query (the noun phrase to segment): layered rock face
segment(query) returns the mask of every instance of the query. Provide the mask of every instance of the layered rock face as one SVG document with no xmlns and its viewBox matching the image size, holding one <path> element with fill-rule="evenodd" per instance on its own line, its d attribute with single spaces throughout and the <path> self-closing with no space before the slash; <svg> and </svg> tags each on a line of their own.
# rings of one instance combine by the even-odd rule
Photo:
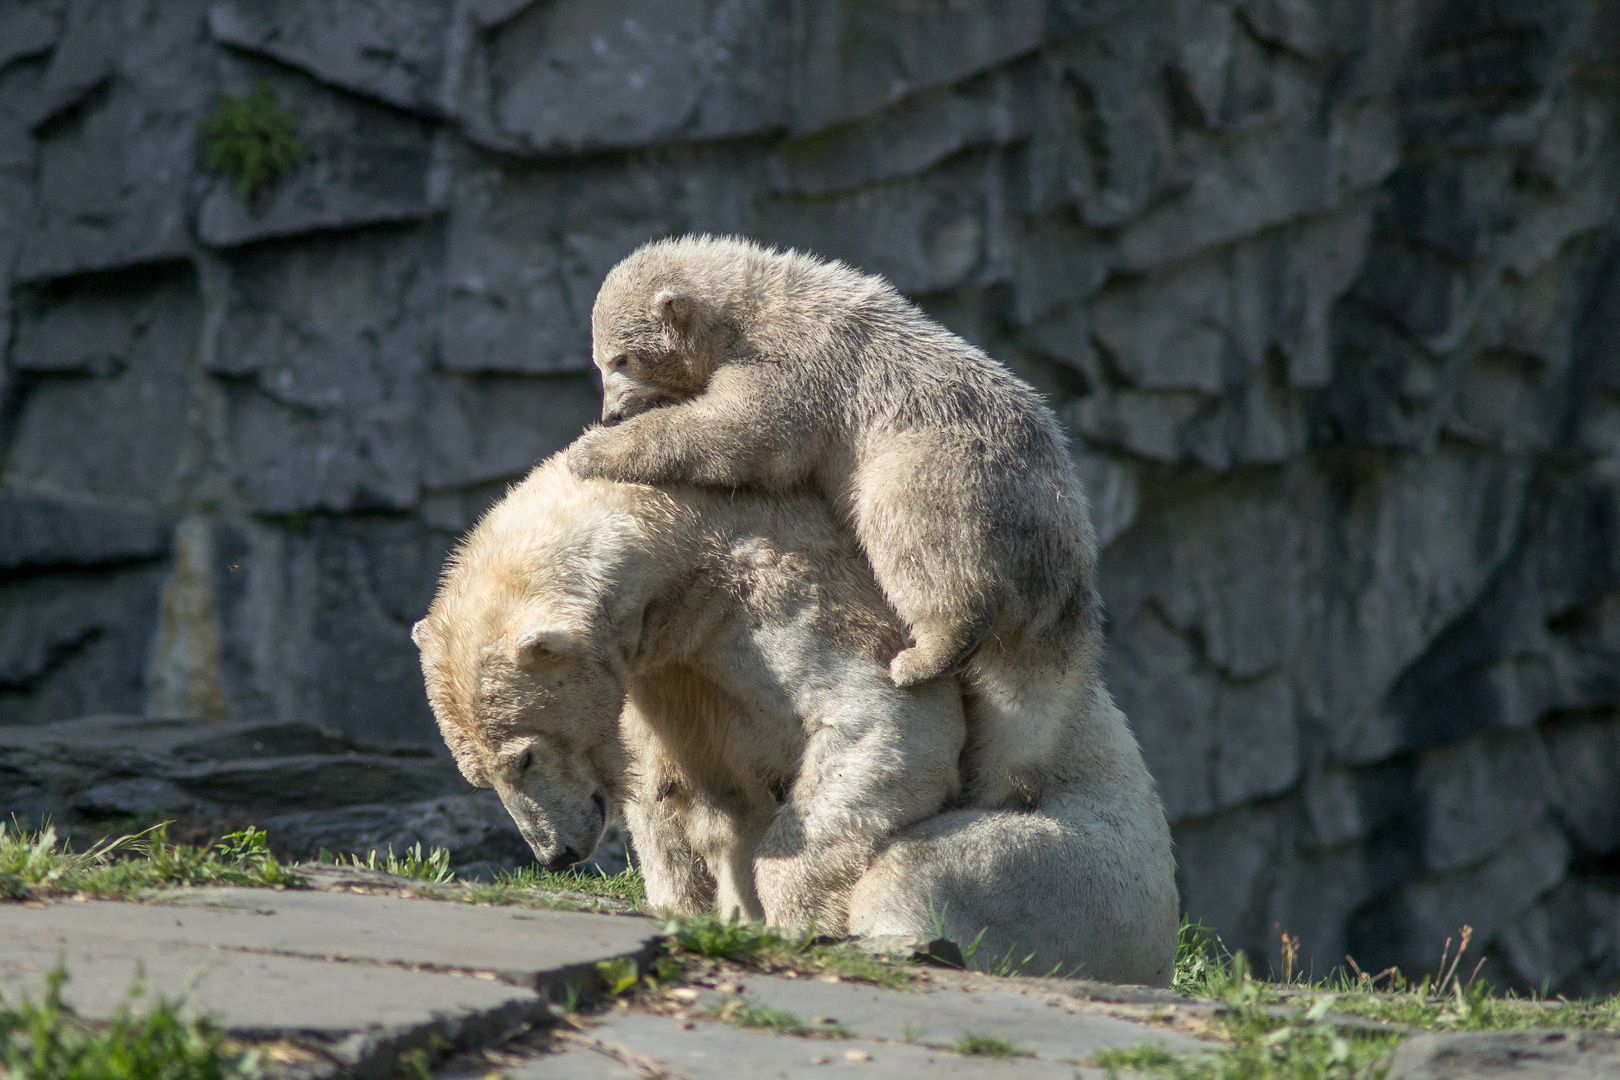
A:
<svg viewBox="0 0 1620 1080">
<path fill-rule="evenodd" d="M 877 270 L 1048 393 L 1071 427 L 1103 541 L 1112 689 L 1132 718 L 1175 824 L 1186 911 L 1262 958 L 1288 931 L 1320 974 L 1351 953 L 1365 970 L 1428 965 L 1466 922 L 1495 979 L 1582 993 L 1620 981 L 1620 6 L 1610 0 L 864 0 L 548 0 L 11 0 L 0 12 L 0 341 L 0 724 L 38 724 L 100 711 L 316 724 L 374 746 L 435 744 L 407 627 L 425 609 L 445 550 L 507 483 L 595 417 L 587 312 L 604 271 L 643 239 L 692 230 L 745 233 Z M 271 191 L 249 201 L 203 166 L 198 121 L 263 82 L 297 113 L 304 155 Z"/>
</svg>

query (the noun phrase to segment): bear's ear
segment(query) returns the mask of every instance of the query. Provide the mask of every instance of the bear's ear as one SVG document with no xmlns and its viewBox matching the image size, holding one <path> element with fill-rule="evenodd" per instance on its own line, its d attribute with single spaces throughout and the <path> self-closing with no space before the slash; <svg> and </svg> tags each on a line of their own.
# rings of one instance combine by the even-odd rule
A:
<svg viewBox="0 0 1620 1080">
<path fill-rule="evenodd" d="M 696 312 L 696 304 L 694 298 L 688 293 L 674 289 L 666 288 L 656 293 L 652 301 L 652 312 L 655 317 L 677 331 L 684 333 L 690 329 Z"/>
<path fill-rule="evenodd" d="M 492 786 L 481 764 L 475 743 L 466 732 L 453 723 L 440 720 L 439 725 L 441 733 L 460 771 L 466 780 L 476 788 L 488 788 Z"/>
<path fill-rule="evenodd" d="M 578 641 L 576 635 L 566 627 L 555 623 L 546 622 L 527 625 L 515 635 L 512 645 L 512 659 L 517 666 L 529 670 L 545 659 L 571 655 L 577 651 Z"/>
<path fill-rule="evenodd" d="M 411 639 L 416 646 L 420 649 L 423 645 L 424 637 L 428 630 L 426 619 L 422 619 L 413 624 L 410 634 Z"/>
</svg>

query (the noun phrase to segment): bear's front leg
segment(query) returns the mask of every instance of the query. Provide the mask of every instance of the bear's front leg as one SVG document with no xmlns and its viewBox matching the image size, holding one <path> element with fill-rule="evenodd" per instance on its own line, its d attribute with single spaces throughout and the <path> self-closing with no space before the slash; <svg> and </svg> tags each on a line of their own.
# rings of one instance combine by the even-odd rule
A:
<svg viewBox="0 0 1620 1080">
<path fill-rule="evenodd" d="M 767 923 L 780 927 L 837 934 L 846 933 L 850 893 L 878 850 L 897 832 L 938 811 L 957 790 L 956 762 L 963 738 L 958 689 L 954 682 L 937 682 L 908 691 L 896 690 L 874 667 L 867 691 L 844 699 L 841 687 L 821 702 L 832 714 L 806 714 L 813 727 L 786 802 L 778 809 L 757 850 L 754 865 L 755 884 Z"/>
<path fill-rule="evenodd" d="M 767 924 L 789 930 L 844 935 L 847 931 L 849 903 L 853 888 L 870 863 L 883 837 L 861 834 L 858 823 L 850 822 L 853 829 L 841 836 L 814 836 L 816 824 L 786 811 L 778 817 L 785 826 L 766 838 L 773 851 L 761 850 L 754 863 L 755 885 Z"/>
<path fill-rule="evenodd" d="M 681 820 L 669 807 L 651 798 L 637 797 L 624 806 L 624 815 L 646 885 L 647 908 L 658 913 L 673 916 L 691 917 L 711 909 L 716 900 L 716 881 L 692 849 Z"/>
</svg>

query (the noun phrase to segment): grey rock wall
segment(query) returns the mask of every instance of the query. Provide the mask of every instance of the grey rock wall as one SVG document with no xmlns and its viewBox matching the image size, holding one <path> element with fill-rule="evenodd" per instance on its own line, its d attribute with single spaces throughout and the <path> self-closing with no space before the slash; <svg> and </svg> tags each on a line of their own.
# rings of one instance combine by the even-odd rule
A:
<svg viewBox="0 0 1620 1080">
<path fill-rule="evenodd" d="M 1133 719 L 1175 824 L 1185 909 L 1261 957 L 1292 932 L 1319 973 L 1352 953 L 1363 968 L 1426 966 L 1464 922 L 1486 946 L 1495 980 L 1579 993 L 1620 983 L 1620 9 L 1612 0 L 866 0 L 716 0 L 672 5 L 629 0 L 12 0 L 0 8 L 0 339 L 0 723 L 44 723 L 99 710 L 318 723 L 374 745 L 434 743 L 406 629 L 424 609 L 445 550 L 508 481 L 570 440 L 597 409 L 587 350 L 589 305 L 604 271 L 643 239 L 691 229 L 746 233 L 876 269 L 1049 394 L 1071 428 L 1103 539 L 1112 688 Z M 202 167 L 197 124 L 221 91 L 239 95 L 264 80 L 301 111 L 306 155 L 268 197 L 251 205 Z"/>
</svg>

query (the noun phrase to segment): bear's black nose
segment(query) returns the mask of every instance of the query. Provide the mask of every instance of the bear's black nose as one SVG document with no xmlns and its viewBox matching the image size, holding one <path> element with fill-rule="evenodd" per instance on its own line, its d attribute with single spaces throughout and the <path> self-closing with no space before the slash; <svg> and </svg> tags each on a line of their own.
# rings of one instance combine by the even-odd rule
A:
<svg viewBox="0 0 1620 1080">
<path fill-rule="evenodd" d="M 621 422 L 624 418 L 624 413 L 622 409 L 610 411 L 604 411 L 602 418 L 602 422 L 604 426 L 614 426 Z"/>
<path fill-rule="evenodd" d="M 546 865 L 546 869 L 551 872 L 560 872 L 580 862 L 580 857 L 574 848 L 570 847 L 565 849 L 562 853 Z"/>
</svg>

